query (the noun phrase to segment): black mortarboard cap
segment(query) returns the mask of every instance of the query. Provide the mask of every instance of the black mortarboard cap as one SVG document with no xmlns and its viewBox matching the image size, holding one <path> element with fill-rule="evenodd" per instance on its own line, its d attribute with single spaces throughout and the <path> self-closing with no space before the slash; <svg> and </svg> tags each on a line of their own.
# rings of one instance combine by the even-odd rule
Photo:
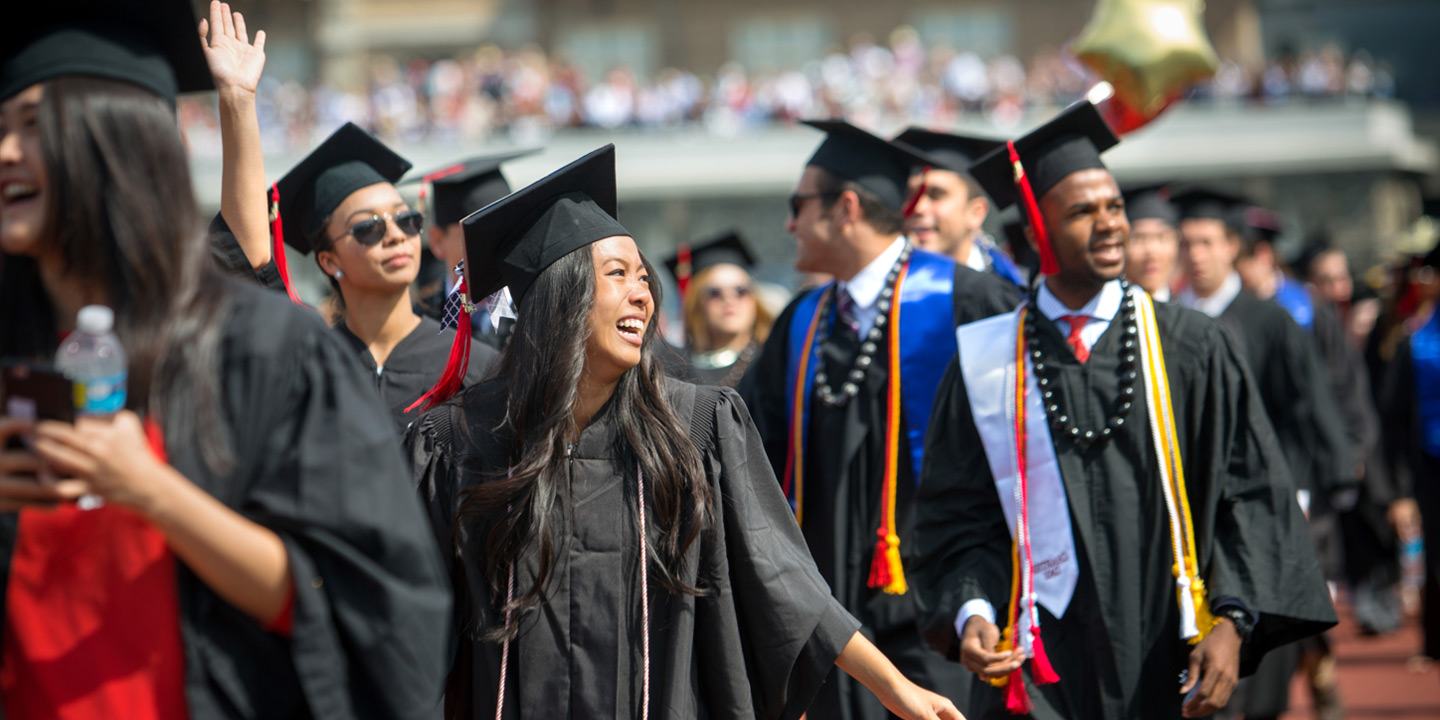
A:
<svg viewBox="0 0 1440 720">
<path fill-rule="evenodd" d="M 1004 144 L 1002 139 L 939 132 L 912 126 L 896 137 L 894 141 L 903 143 L 920 151 L 934 160 L 936 167 L 965 175 L 969 175 L 969 168 L 976 160 Z"/>
<path fill-rule="evenodd" d="M 754 266 L 755 260 L 740 235 L 733 230 L 724 234 L 695 245 L 689 248 L 689 275 L 694 276 L 711 267 L 722 264 L 732 264 L 748 270 Z M 680 253 L 665 259 L 665 264 L 673 277 L 679 278 Z"/>
<path fill-rule="evenodd" d="M 1053 119 L 1013 142 L 1037 202 L 1051 189 L 1067 176 L 1081 170 L 1106 167 L 1100 157 L 1101 153 L 1118 144 L 1119 140 L 1092 103 L 1081 101 L 1072 105 Z M 1002 145 L 983 157 L 970 168 L 971 173 L 999 208 L 1007 207 L 1016 202 L 1018 194 L 1014 169 L 1006 147 Z"/>
<path fill-rule="evenodd" d="M 891 142 L 856 127 L 843 120 L 807 120 L 802 123 L 825 132 L 827 136 L 807 162 L 808 166 L 820 167 L 838 179 L 855 183 L 872 194 L 887 206 L 897 211 L 902 209 L 907 199 L 907 183 L 914 167 L 939 164 L 918 150 L 901 142 Z"/>
<path fill-rule="evenodd" d="M 1124 193 L 1125 207 L 1128 218 L 1132 223 L 1144 219 L 1158 219 L 1172 226 L 1178 224 L 1178 211 L 1171 200 L 1168 185 L 1148 185 L 1127 189 Z"/>
<path fill-rule="evenodd" d="M 539 152 L 534 148 L 484 156 L 474 157 L 452 165 L 436 169 L 416 177 L 415 181 L 431 183 L 433 223 L 438 226 L 445 226 L 460 222 L 465 216 L 510 194 L 511 188 L 501 172 L 501 165 L 506 162 Z"/>
<path fill-rule="evenodd" d="M 1231 230 L 1238 233 L 1244 230 L 1243 210 L 1249 204 L 1246 199 L 1236 194 L 1205 187 L 1191 187 L 1175 193 L 1171 200 L 1179 207 L 1180 220 L 1201 219 L 1209 219 L 1220 220 Z"/>
<path fill-rule="evenodd" d="M 1250 206 L 1243 209 L 1241 216 L 1244 224 L 1244 233 L 1247 239 L 1253 242 L 1265 242 L 1273 245 L 1284 231 L 1283 221 L 1278 214 L 1266 208 L 1255 206 Z"/>
<path fill-rule="evenodd" d="M 15 13 L 0 27 L 0 99 L 8 98 L 34 84 L 62 76 L 89 76 L 121 81 L 139 86 L 173 102 L 177 94 L 213 90 L 213 81 L 197 35 L 197 22 L 190 0 L 65 0 L 24 4 L 25 13 Z"/>
<path fill-rule="evenodd" d="M 462 220 L 467 247 L 466 282 L 471 298 L 479 301 L 507 286 L 517 305 L 533 282 L 545 269 L 569 253 L 607 237 L 631 235 L 618 221 L 614 144 L 607 144 L 537 181 L 473 213 Z"/>
<path fill-rule="evenodd" d="M 397 154 L 369 133 L 352 123 L 346 123 L 324 141 L 277 182 L 281 217 L 285 224 L 285 242 L 305 255 L 312 252 L 311 238 L 320 230 L 328 217 L 352 192 L 374 184 L 399 181 L 411 166 L 410 162 Z"/>
</svg>

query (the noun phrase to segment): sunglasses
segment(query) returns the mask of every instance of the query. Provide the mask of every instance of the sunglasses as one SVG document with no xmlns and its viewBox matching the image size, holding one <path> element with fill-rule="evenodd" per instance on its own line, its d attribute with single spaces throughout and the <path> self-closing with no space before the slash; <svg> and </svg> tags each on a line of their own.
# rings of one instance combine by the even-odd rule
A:
<svg viewBox="0 0 1440 720">
<path fill-rule="evenodd" d="M 715 301 L 725 299 L 727 295 L 732 295 L 737 299 L 744 299 L 750 296 L 751 288 L 746 285 L 739 285 L 735 286 L 711 286 L 704 289 L 704 296 L 707 301 Z"/>
<path fill-rule="evenodd" d="M 416 210 L 406 210 L 396 214 L 387 213 L 374 215 L 351 225 L 348 232 L 358 243 L 367 247 L 375 245 L 386 236 L 386 221 L 392 221 L 407 236 L 417 236 L 424 227 L 424 215 Z"/>
<path fill-rule="evenodd" d="M 839 197 L 841 193 L 837 192 L 819 192 L 815 193 L 801 194 L 798 193 L 790 195 L 788 199 L 789 208 L 791 217 L 798 217 L 804 202 L 813 199 L 832 200 Z"/>
</svg>

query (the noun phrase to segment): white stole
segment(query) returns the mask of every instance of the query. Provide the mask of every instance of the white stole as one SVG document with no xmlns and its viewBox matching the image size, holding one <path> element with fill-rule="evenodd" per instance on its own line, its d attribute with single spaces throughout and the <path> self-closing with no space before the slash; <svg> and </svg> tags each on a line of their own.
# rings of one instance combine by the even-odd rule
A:
<svg viewBox="0 0 1440 720">
<path fill-rule="evenodd" d="M 1017 311 L 964 325 L 956 330 L 960 367 L 969 399 L 970 407 L 1013 540 L 1019 511 L 1015 435 L 1015 358 L 1018 328 Z M 1079 569 L 1067 496 L 1044 409 L 1027 353 L 1026 392 L 1027 474 L 1031 548 L 1034 564 L 1034 591 L 1036 601 L 1057 618 L 1063 617 L 1077 585 Z M 1029 632 L 1017 633 L 1028 642 Z"/>
</svg>

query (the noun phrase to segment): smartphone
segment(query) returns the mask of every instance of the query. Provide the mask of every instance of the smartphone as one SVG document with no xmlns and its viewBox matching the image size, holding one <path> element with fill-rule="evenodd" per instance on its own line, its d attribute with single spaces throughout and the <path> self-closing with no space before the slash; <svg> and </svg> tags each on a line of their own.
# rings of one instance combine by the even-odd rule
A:
<svg viewBox="0 0 1440 720">
<path fill-rule="evenodd" d="M 0 408 L 6 416 L 32 421 L 49 420 L 74 423 L 76 408 L 74 383 L 52 365 L 13 361 L 0 364 Z"/>
</svg>

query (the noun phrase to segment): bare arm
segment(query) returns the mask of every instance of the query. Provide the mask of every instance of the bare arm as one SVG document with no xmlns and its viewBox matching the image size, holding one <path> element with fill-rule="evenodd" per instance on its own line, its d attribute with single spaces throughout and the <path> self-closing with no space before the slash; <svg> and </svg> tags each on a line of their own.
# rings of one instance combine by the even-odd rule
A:
<svg viewBox="0 0 1440 720">
<path fill-rule="evenodd" d="M 263 624 L 271 623 L 280 615 L 291 592 L 291 576 L 286 551 L 279 536 L 222 504 L 150 452 L 139 417 L 127 410 L 111 420 L 81 418 L 75 425 L 48 422 L 37 425 L 35 447 L 39 458 L 65 476 L 87 483 L 90 491 L 101 495 L 107 502 L 127 507 L 142 515 L 165 536 L 171 550 L 218 596 Z"/>
<path fill-rule="evenodd" d="M 231 11 L 228 4 L 212 0 L 209 19 L 200 21 L 199 30 L 200 40 L 218 90 L 223 159 L 221 201 L 221 214 L 252 266 L 257 269 L 272 261 L 268 221 L 268 199 L 263 190 L 265 183 L 264 161 L 256 105 L 256 93 L 264 65 L 265 32 L 259 30 L 251 44 L 242 14 Z"/>
<path fill-rule="evenodd" d="M 836 661 L 837 666 L 868 689 L 893 713 L 900 717 L 922 720 L 965 720 L 963 716 L 948 699 L 919 687 L 903 676 L 881 651 L 862 634 L 857 632 L 852 637 Z"/>
</svg>

